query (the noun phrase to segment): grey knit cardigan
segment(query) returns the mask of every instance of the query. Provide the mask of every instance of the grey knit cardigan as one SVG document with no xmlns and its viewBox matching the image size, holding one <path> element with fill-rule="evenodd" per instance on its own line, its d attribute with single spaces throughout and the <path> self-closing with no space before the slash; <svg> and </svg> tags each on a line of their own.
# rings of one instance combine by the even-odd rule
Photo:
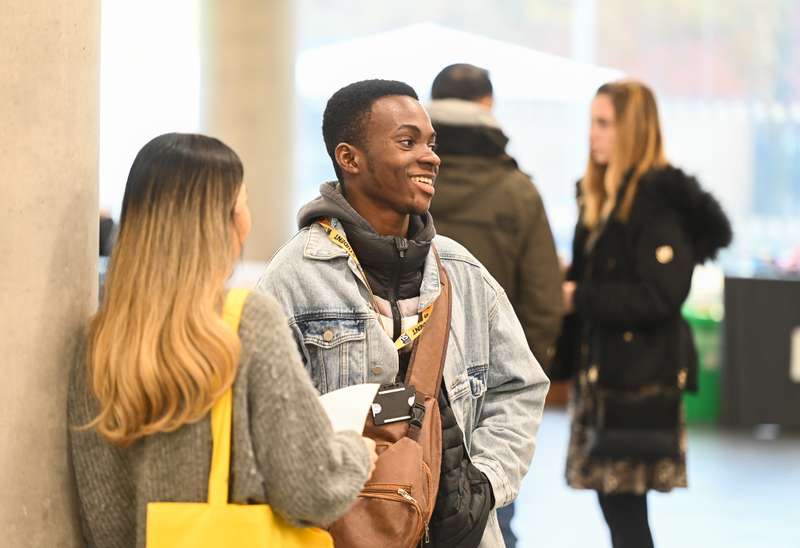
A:
<svg viewBox="0 0 800 548">
<path fill-rule="evenodd" d="M 318 396 L 304 368 L 281 309 L 273 298 L 253 293 L 246 299 L 239 330 L 242 346 L 240 364 L 233 390 L 233 417 L 230 501 L 240 503 L 265 503 L 294 524 L 325 524 L 341 516 L 355 500 L 369 472 L 369 456 L 358 432 L 334 433 L 319 403 Z M 72 462 L 78 493 L 84 535 L 87 546 L 100 548 L 145 547 L 146 503 L 153 501 L 206 501 L 212 442 L 208 417 L 172 432 L 151 435 L 124 449 L 104 441 L 94 430 L 69 429 Z M 82 351 L 71 374 L 68 403 L 69 425 L 84 425 L 97 415 L 97 404 L 88 387 Z"/>
</svg>

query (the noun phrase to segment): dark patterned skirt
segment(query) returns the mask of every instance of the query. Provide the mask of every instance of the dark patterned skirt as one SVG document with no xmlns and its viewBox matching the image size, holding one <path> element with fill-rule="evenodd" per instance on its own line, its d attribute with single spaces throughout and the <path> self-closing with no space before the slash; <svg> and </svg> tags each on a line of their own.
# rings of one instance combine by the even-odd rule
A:
<svg viewBox="0 0 800 548">
<path fill-rule="evenodd" d="M 624 493 L 643 494 L 650 490 L 668 492 L 674 488 L 687 487 L 686 460 L 686 436 L 685 421 L 681 420 L 679 435 L 680 445 L 680 455 L 675 458 L 666 458 L 653 461 L 644 461 L 632 458 L 600 458 L 587 456 L 587 440 L 585 424 L 592 423 L 586 419 L 594 412 L 585 377 L 581 377 L 573 388 L 570 399 L 571 428 L 566 467 L 566 479 L 569 486 L 578 489 L 591 489 L 606 494 L 619 494 Z"/>
</svg>

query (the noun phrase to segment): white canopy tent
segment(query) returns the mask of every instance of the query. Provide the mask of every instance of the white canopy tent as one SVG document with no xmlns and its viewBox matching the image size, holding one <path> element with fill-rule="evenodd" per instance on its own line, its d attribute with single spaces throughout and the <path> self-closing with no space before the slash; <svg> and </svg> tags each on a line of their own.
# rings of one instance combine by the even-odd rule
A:
<svg viewBox="0 0 800 548">
<path fill-rule="evenodd" d="M 434 77 L 447 65 L 460 62 L 471 63 L 489 70 L 497 98 L 555 102 L 587 101 L 602 83 L 622 77 L 621 71 L 585 63 L 465 32 L 455 30 L 433 23 L 422 23 L 338 44 L 307 50 L 299 55 L 296 67 L 296 83 L 298 92 L 302 97 L 326 100 L 338 89 L 352 82 L 373 78 L 401 80 L 412 85 L 422 97 L 427 97 Z"/>
</svg>

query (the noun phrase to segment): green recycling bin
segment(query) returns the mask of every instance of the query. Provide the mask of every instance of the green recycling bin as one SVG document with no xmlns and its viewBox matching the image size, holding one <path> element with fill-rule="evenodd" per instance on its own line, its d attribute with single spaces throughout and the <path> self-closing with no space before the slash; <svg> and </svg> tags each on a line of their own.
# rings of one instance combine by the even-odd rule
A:
<svg viewBox="0 0 800 548">
<path fill-rule="evenodd" d="M 684 309 L 683 314 L 692 330 L 698 356 L 698 393 L 685 393 L 684 398 L 687 423 L 712 423 L 718 420 L 720 413 L 720 359 L 722 344 L 722 322 L 707 315 Z"/>
</svg>

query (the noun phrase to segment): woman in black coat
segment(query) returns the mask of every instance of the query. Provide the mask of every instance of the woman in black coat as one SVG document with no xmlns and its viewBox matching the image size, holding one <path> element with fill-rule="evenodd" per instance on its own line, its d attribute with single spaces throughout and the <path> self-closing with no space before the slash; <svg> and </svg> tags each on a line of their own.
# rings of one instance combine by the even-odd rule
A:
<svg viewBox="0 0 800 548">
<path fill-rule="evenodd" d="M 631 80 L 602 85 L 593 101 L 590 137 L 591 152 L 584 177 L 577 186 L 580 215 L 573 243 L 573 261 L 563 286 L 566 316 L 551 379 L 575 379 L 571 402 L 572 420 L 566 477 L 572 488 L 596 490 L 615 548 L 644 548 L 654 546 L 647 519 L 646 492 L 651 489 L 664 492 L 687 486 L 685 452 L 686 448 L 680 396 L 683 389 L 695 389 L 697 358 L 689 329 L 681 315 L 681 307 L 688 294 L 695 265 L 715 256 L 717 250 L 731 242 L 730 224 L 714 197 L 701 189 L 695 179 L 666 163 L 654 95 L 645 85 Z"/>
</svg>

